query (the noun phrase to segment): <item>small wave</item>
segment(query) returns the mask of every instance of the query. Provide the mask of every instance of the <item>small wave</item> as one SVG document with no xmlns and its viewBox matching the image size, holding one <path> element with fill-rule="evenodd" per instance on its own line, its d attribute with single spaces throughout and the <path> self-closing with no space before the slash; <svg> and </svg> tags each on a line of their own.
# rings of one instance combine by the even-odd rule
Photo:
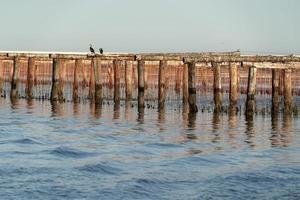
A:
<svg viewBox="0 0 300 200">
<path fill-rule="evenodd" d="M 89 164 L 79 168 L 78 169 L 82 171 L 85 171 L 93 173 L 99 173 L 103 174 L 114 175 L 119 174 L 122 170 L 118 168 L 114 167 L 110 164 L 106 162 L 102 162 L 104 163 L 90 164 Z"/>
<path fill-rule="evenodd" d="M 56 155 L 61 157 L 70 158 L 83 158 L 91 156 L 93 156 L 96 154 L 92 153 L 81 151 L 74 149 L 66 147 L 59 147 L 55 149 L 50 152 L 50 154 Z"/>
<path fill-rule="evenodd" d="M 43 144 L 41 143 L 36 141 L 28 138 L 23 138 L 25 139 L 20 139 L 12 141 L 13 143 L 24 144 Z"/>
<path fill-rule="evenodd" d="M 11 143 L 20 144 L 27 144 L 31 145 L 36 144 L 41 144 L 43 143 L 27 138 L 23 138 L 25 139 L 10 140 L 8 140 L 0 141 L 0 144 L 7 144 Z"/>
<path fill-rule="evenodd" d="M 164 148 L 177 148 L 181 146 L 179 144 L 169 143 L 152 143 L 145 145 L 151 147 Z"/>
</svg>

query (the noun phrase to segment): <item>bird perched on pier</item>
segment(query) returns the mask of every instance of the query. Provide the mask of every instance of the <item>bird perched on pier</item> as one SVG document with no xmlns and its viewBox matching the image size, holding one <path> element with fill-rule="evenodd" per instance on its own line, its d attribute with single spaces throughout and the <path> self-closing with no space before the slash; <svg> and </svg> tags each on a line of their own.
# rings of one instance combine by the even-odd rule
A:
<svg viewBox="0 0 300 200">
<path fill-rule="evenodd" d="M 90 52 L 93 54 L 95 54 L 95 52 L 91 44 L 90 45 Z"/>
<path fill-rule="evenodd" d="M 103 53 L 103 49 L 101 48 L 100 47 L 99 51 L 102 56 Z"/>
</svg>

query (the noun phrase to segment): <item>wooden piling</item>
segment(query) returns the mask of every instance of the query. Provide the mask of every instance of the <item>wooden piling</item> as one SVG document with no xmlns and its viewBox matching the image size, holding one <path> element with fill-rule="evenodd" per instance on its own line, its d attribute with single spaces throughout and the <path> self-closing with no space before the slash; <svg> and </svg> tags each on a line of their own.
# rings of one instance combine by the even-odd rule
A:
<svg viewBox="0 0 300 200">
<path fill-rule="evenodd" d="M 99 58 L 94 58 L 94 67 L 93 65 L 94 69 L 95 86 L 95 103 L 97 104 L 101 104 L 102 102 L 102 89 L 101 72 L 101 59 Z"/>
<path fill-rule="evenodd" d="M 292 112 L 293 105 L 292 94 L 292 85 L 291 76 L 292 70 L 290 69 L 285 69 L 284 72 L 284 111 L 287 112 Z"/>
<path fill-rule="evenodd" d="M 144 90 L 146 91 L 148 87 L 148 82 L 149 68 L 144 61 Z"/>
<path fill-rule="evenodd" d="M 255 67 L 249 67 L 248 80 L 247 95 L 246 110 L 246 114 L 249 115 L 253 114 L 255 110 L 255 102 L 256 84 L 256 76 L 257 68 Z"/>
<path fill-rule="evenodd" d="M 145 90 L 144 86 L 145 82 L 143 81 L 145 81 L 144 76 L 145 74 L 144 73 L 145 61 L 141 60 L 138 60 L 138 108 L 140 109 L 144 109 L 145 105 L 144 102 L 144 94 Z"/>
<path fill-rule="evenodd" d="M 278 69 L 272 69 L 272 112 L 278 112 L 279 108 L 279 79 L 280 73 Z"/>
<path fill-rule="evenodd" d="M 95 99 L 95 79 L 94 66 L 95 58 L 92 58 L 91 63 L 91 65 L 89 67 L 89 72 L 90 76 L 88 77 L 90 77 L 89 84 L 89 98 L 92 103 L 94 103 Z"/>
<path fill-rule="evenodd" d="M 188 88 L 188 64 L 184 64 L 183 67 L 183 82 L 182 86 L 183 96 L 183 104 L 188 104 L 188 93 L 189 95 Z"/>
<path fill-rule="evenodd" d="M 120 103 L 120 73 L 121 63 L 123 63 L 119 60 L 115 60 L 113 61 L 114 73 L 114 102 L 116 103 Z"/>
<path fill-rule="evenodd" d="M 133 65 L 132 61 L 126 61 L 125 66 L 125 85 L 126 101 L 130 101 L 132 98 L 132 83 L 133 69 Z"/>
<path fill-rule="evenodd" d="M 159 64 L 159 73 L 158 94 L 158 107 L 159 109 L 163 109 L 165 104 L 166 90 L 166 75 L 167 61 L 160 61 Z"/>
<path fill-rule="evenodd" d="M 113 83 L 114 74 L 113 70 L 114 72 L 113 68 L 109 62 L 107 65 L 108 80 L 108 88 L 111 89 L 113 88 Z"/>
<path fill-rule="evenodd" d="M 4 69 L 4 65 L 3 60 L 0 60 L 0 96 L 3 97 L 4 95 L 3 83 L 4 81 L 4 73 L 3 75 Z"/>
<path fill-rule="evenodd" d="M 29 58 L 28 61 L 27 74 L 26 91 L 26 98 L 28 99 L 32 99 L 33 97 L 33 91 L 34 79 L 35 63 L 35 58 Z"/>
<path fill-rule="evenodd" d="M 62 70 L 61 68 L 63 68 L 62 62 L 64 62 L 60 59 L 55 58 L 53 59 L 52 70 L 52 80 L 51 97 L 51 101 L 57 101 L 62 102 L 64 99 L 63 94 L 64 94 L 63 80 L 61 80 L 61 76 L 60 74 Z"/>
<path fill-rule="evenodd" d="M 194 62 L 190 63 L 188 63 L 188 89 L 189 93 L 188 97 L 189 107 L 190 113 L 194 113 L 198 112 L 197 102 L 196 101 L 196 77 L 195 73 L 196 69 L 196 66 Z"/>
<path fill-rule="evenodd" d="M 11 84 L 11 98 L 17 98 L 19 94 L 18 93 L 19 83 L 19 79 L 20 63 L 20 58 L 16 57 L 15 57 L 13 61 L 13 74 Z"/>
<path fill-rule="evenodd" d="M 229 93 L 230 104 L 231 106 L 235 106 L 237 105 L 238 97 L 238 64 L 236 63 L 230 63 L 229 69 L 230 81 L 230 95 Z"/>
<path fill-rule="evenodd" d="M 215 111 L 217 112 L 221 111 L 222 103 L 222 94 L 221 89 L 222 91 L 221 78 L 221 68 L 220 64 L 213 62 L 212 61 L 212 65 L 214 72 L 214 84 L 213 82 L 214 90 L 214 95 Z"/>
<path fill-rule="evenodd" d="M 73 102 L 77 103 L 79 100 L 79 90 L 78 92 L 79 86 L 79 73 L 81 66 L 82 68 L 82 63 L 81 59 L 75 59 L 74 75 L 73 86 Z"/>
<path fill-rule="evenodd" d="M 176 72 L 175 77 L 176 75 L 175 85 L 175 89 L 176 93 L 180 94 L 181 79 L 180 73 L 181 69 L 179 66 L 175 66 Z"/>
</svg>

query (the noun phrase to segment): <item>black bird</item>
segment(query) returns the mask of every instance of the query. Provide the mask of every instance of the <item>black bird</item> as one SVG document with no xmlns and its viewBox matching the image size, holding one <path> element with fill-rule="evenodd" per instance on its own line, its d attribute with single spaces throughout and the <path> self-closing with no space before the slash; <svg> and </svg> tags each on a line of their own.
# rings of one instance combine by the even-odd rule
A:
<svg viewBox="0 0 300 200">
<path fill-rule="evenodd" d="M 93 54 L 95 54 L 95 52 L 91 44 L 90 45 L 90 52 Z"/>
<path fill-rule="evenodd" d="M 103 53 L 103 49 L 101 48 L 100 47 L 99 51 L 102 56 Z"/>
</svg>

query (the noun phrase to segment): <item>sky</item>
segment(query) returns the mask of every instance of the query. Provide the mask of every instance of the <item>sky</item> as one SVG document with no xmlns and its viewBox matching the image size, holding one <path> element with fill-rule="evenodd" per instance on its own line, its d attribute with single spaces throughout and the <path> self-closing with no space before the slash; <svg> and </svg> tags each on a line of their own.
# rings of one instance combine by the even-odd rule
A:
<svg viewBox="0 0 300 200">
<path fill-rule="evenodd" d="M 300 54 L 300 0 L 294 0 L 25 0 L 0 0 L 0 17 L 1 21 L 0 36 L 0 50 L 31 51 L 75 51 L 84 52 L 89 50 L 89 44 L 93 44 L 95 49 L 102 48 L 106 51 L 115 52 L 191 52 L 214 51 L 227 51 L 240 50 L 245 54 Z"/>
</svg>

